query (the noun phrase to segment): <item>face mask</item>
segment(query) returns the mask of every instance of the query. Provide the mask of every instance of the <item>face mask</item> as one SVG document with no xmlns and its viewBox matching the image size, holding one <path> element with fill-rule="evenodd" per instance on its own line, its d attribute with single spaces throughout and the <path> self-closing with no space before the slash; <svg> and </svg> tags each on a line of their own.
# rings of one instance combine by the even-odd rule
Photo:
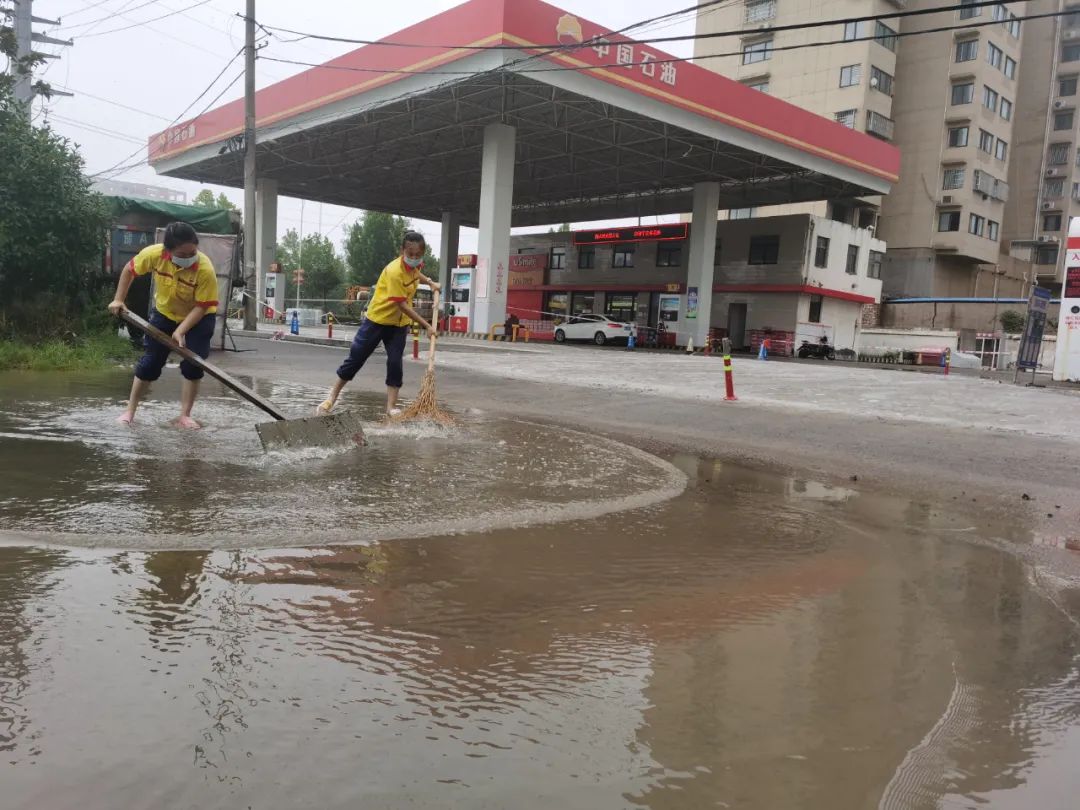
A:
<svg viewBox="0 0 1080 810">
<path fill-rule="evenodd" d="M 184 258 L 175 256 L 171 256 L 171 260 L 173 264 L 182 269 L 188 269 L 198 262 L 198 258 L 197 253 L 195 256 Z"/>
<path fill-rule="evenodd" d="M 416 258 L 404 257 L 404 263 L 411 268 L 416 268 L 420 266 L 423 262 L 422 258 Z"/>
</svg>

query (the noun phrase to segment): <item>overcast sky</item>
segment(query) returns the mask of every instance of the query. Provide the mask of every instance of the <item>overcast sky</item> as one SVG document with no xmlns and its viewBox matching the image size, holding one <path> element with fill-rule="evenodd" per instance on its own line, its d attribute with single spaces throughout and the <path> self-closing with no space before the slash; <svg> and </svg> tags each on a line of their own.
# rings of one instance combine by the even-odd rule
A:
<svg viewBox="0 0 1080 810">
<path fill-rule="evenodd" d="M 76 41 L 72 48 L 42 47 L 61 56 L 39 71 L 54 86 L 75 92 L 75 98 L 58 97 L 34 107 L 39 120 L 46 114 L 54 129 L 78 143 L 91 174 L 124 160 L 188 106 L 243 45 L 242 0 L 34 0 L 34 16 L 62 21 L 59 28 L 36 25 L 36 30 Z M 337 0 L 257 0 L 257 17 L 264 23 L 308 31 L 375 40 L 460 4 L 455 0 L 416 0 L 399 4 L 364 0 L 348 3 Z M 613 30 L 692 5 L 692 0 L 563 0 L 555 4 Z M 357 213 L 341 207 L 314 203 L 304 207 L 304 233 L 320 230 L 338 245 Z M 263 54 L 318 63 L 351 50 L 351 46 L 310 40 L 293 44 L 271 42 Z M 115 179 L 148 183 L 186 191 L 190 200 L 201 188 L 195 183 L 159 176 L 145 164 Z M 304 68 L 263 61 L 257 67 L 258 87 L 270 85 Z M 282 197 L 279 213 L 279 232 L 301 226 L 301 202 Z M 693 33 L 693 14 L 642 31 L 674 35 Z M 417 222 L 437 250 L 439 242 L 438 223 Z M 475 251 L 476 232 L 462 228 L 461 252 Z M 664 49 L 678 56 L 691 56 L 692 48 L 689 42 L 665 44 Z M 208 99 L 224 88 L 243 66 L 239 60 L 225 74 Z M 221 104 L 242 96 L 242 81 L 222 97 Z M 216 188 L 241 206 L 243 190 Z M 175 11 L 183 12 L 154 21 Z"/>
</svg>

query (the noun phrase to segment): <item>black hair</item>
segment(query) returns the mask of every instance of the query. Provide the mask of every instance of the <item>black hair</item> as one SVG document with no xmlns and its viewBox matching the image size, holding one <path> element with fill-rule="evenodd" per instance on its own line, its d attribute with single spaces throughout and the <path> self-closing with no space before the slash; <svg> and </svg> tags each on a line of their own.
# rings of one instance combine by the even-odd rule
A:
<svg viewBox="0 0 1080 810">
<path fill-rule="evenodd" d="M 178 221 L 169 224 L 165 229 L 163 242 L 166 249 L 171 251 L 180 246 L 186 244 L 199 244 L 198 236 L 194 228 L 189 223 Z"/>
<path fill-rule="evenodd" d="M 409 230 L 405 232 L 402 243 L 402 248 L 403 250 L 408 243 L 418 244 L 422 247 L 426 248 L 426 242 L 424 237 L 421 233 Z"/>
</svg>

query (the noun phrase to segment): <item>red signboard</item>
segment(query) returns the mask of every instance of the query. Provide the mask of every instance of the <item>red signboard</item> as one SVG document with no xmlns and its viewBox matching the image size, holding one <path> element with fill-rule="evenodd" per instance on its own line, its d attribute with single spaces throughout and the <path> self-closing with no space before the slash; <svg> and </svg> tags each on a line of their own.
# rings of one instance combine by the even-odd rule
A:
<svg viewBox="0 0 1080 810">
<path fill-rule="evenodd" d="M 689 223 L 678 223 L 674 224 L 606 229 L 574 232 L 573 237 L 575 245 L 682 240 L 688 238 Z"/>
<path fill-rule="evenodd" d="M 477 254 L 463 254 L 458 256 L 457 261 L 457 268 L 475 268 L 477 265 Z"/>
<path fill-rule="evenodd" d="M 1066 271 L 1066 276 L 1062 294 L 1062 298 L 1080 298 L 1080 267 L 1069 267 Z"/>
</svg>

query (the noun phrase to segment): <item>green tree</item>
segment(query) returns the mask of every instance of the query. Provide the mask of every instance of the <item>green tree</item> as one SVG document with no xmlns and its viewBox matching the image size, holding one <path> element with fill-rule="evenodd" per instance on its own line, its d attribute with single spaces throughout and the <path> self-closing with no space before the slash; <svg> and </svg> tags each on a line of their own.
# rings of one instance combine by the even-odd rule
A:
<svg viewBox="0 0 1080 810">
<path fill-rule="evenodd" d="M 1010 334 L 1018 334 L 1023 332 L 1026 324 L 1026 319 L 1025 315 L 1013 310 L 1007 310 L 1000 313 L 999 317 L 999 321 L 1004 332 Z"/>
<path fill-rule="evenodd" d="M 410 224 L 403 218 L 380 212 L 368 211 L 349 228 L 344 244 L 349 273 L 349 279 L 353 284 L 373 286 L 383 268 L 396 256 L 400 254 L 402 240 Z"/>
<path fill-rule="evenodd" d="M 569 233 L 571 230 L 569 223 L 565 223 L 556 228 L 550 228 L 548 233 L 552 234 L 557 233 Z"/>
<path fill-rule="evenodd" d="M 223 210 L 237 210 L 237 206 L 232 203 L 224 193 L 219 193 L 216 198 L 211 190 L 204 188 L 196 195 L 192 201 L 192 205 Z"/>
<path fill-rule="evenodd" d="M 276 257 L 286 278 L 286 304 L 294 307 L 296 300 L 296 286 L 293 280 L 293 272 L 301 266 L 306 273 L 300 291 L 302 299 L 329 299 L 325 304 L 344 299 L 346 271 L 344 261 L 337 253 L 332 242 L 320 233 L 304 236 L 301 260 L 300 239 L 295 229 L 289 229 L 277 246 Z"/>
<path fill-rule="evenodd" d="M 0 85 L 0 143 L 4 146 L 0 165 L 0 336 L 33 339 L 69 333 L 90 308 L 102 307 L 103 288 L 112 282 L 103 269 L 102 256 L 107 218 L 103 197 L 91 191 L 82 158 L 69 142 L 44 125 L 35 127 L 25 114 L 25 106 L 16 103 L 9 88 Z"/>
</svg>

